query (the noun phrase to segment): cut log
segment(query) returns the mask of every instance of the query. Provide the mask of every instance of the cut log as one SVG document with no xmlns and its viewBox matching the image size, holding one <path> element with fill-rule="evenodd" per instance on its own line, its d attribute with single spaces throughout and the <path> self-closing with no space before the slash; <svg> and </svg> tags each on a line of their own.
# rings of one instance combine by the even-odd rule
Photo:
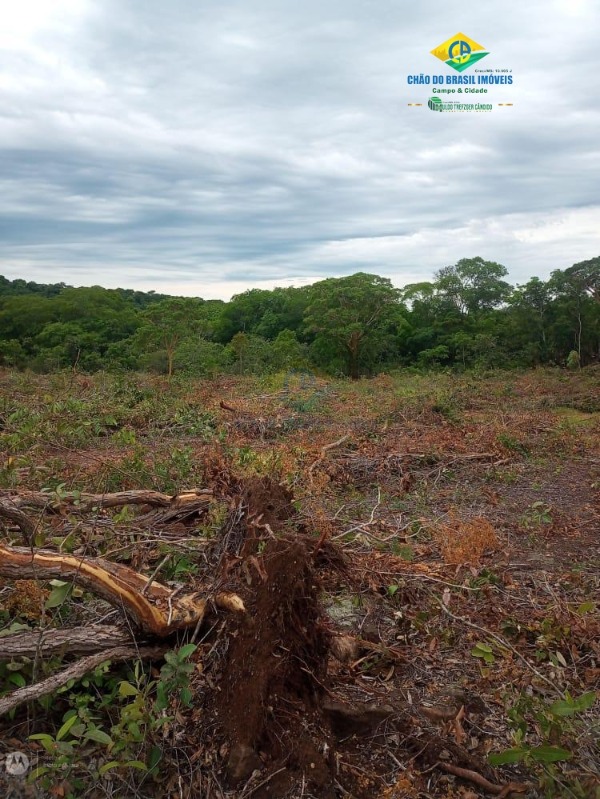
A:
<svg viewBox="0 0 600 799">
<path fill-rule="evenodd" d="M 0 504 L 6 504 L 18 509 L 25 507 L 55 511 L 63 507 L 69 507 L 70 511 L 89 512 L 95 508 L 108 508 L 121 507 L 127 505 L 146 505 L 163 508 L 174 508 L 181 507 L 189 503 L 196 503 L 204 501 L 208 505 L 213 498 L 211 489 L 194 489 L 185 491 L 177 495 L 170 495 L 150 490 L 134 490 L 101 494 L 93 494 L 74 492 L 63 493 L 60 497 L 47 493 L 23 490 L 18 492 L 7 490 L 0 491 Z"/>
<path fill-rule="evenodd" d="M 106 650 L 112 647 L 132 644 L 134 640 L 130 631 L 123 626 L 104 624 L 93 624 L 82 628 L 42 629 L 18 633 L 0 637 L 0 661 L 23 657 L 31 658 L 40 657 L 47 657 L 54 654 L 67 654 L 86 655 Z M 138 640 L 137 645 L 143 645 L 143 641 Z"/>
</svg>

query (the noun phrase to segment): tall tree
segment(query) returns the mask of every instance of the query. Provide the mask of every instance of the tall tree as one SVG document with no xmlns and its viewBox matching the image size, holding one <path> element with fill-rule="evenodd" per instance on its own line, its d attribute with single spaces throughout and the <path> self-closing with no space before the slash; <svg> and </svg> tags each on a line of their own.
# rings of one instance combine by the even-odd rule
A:
<svg viewBox="0 0 600 799">
<path fill-rule="evenodd" d="M 510 305 L 514 312 L 515 324 L 522 333 L 522 338 L 528 339 L 533 349 L 537 349 L 537 360 L 546 361 L 548 353 L 548 316 L 552 301 L 552 288 L 550 284 L 543 281 L 537 277 L 533 277 L 525 284 L 516 288 L 510 299 Z"/>
<path fill-rule="evenodd" d="M 598 257 L 578 263 L 565 270 L 565 275 L 572 279 L 597 302 L 600 303 L 600 255 Z"/>
<path fill-rule="evenodd" d="M 399 302 L 400 291 L 393 287 L 389 279 L 366 273 L 358 273 L 344 278 L 331 278 L 314 284 L 311 288 L 311 300 L 306 313 L 305 322 L 307 330 L 329 340 L 344 357 L 349 375 L 354 379 L 358 378 L 364 368 L 374 361 L 397 340 L 397 335 L 404 322 Z"/>
<path fill-rule="evenodd" d="M 141 325 L 135 336 L 135 343 L 138 349 L 149 351 L 162 350 L 166 355 L 168 376 L 172 377 L 175 354 L 182 341 L 194 335 L 203 333 L 206 322 L 203 312 L 204 300 L 181 298 L 175 298 L 152 304 L 140 314 Z"/>
<path fill-rule="evenodd" d="M 454 266 L 445 267 L 436 273 L 436 287 L 440 297 L 463 314 L 474 314 L 484 311 L 488 311 L 499 306 L 509 298 L 511 290 L 511 285 L 502 279 L 507 276 L 508 270 L 502 265 L 491 261 L 487 261 L 480 257 L 460 259 Z"/>
<path fill-rule="evenodd" d="M 593 284 L 589 275 L 572 267 L 564 271 L 556 270 L 552 273 L 549 283 L 555 297 L 552 308 L 554 320 L 554 338 L 559 342 L 564 342 L 566 336 L 570 339 L 569 348 L 577 352 L 579 363 L 598 354 L 600 346 L 600 303 L 595 301 Z M 562 351 L 561 356 L 566 359 L 568 352 Z"/>
<path fill-rule="evenodd" d="M 235 296 L 231 300 L 223 309 L 216 326 L 215 338 L 224 343 L 229 342 L 239 332 L 255 334 L 273 341 L 284 329 L 295 331 L 300 330 L 308 298 L 306 288 L 276 288 L 272 290 L 252 289 Z"/>
</svg>

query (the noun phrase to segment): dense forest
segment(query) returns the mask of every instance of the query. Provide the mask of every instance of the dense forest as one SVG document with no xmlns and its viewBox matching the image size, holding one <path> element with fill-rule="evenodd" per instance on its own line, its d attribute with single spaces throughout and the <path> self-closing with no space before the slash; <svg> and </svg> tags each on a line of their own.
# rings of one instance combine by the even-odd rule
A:
<svg viewBox="0 0 600 799">
<path fill-rule="evenodd" d="M 438 270 L 433 280 L 395 288 L 389 279 L 365 273 L 326 279 L 302 288 L 251 289 L 226 301 L 174 297 L 125 289 L 73 288 L 62 283 L 47 285 L 0 277 L 0 364 L 43 373 L 71 367 L 85 373 L 101 370 L 147 370 L 169 374 L 177 372 L 206 377 L 222 372 L 261 374 L 284 369 L 318 369 L 333 375 L 348 375 L 354 378 L 402 366 L 476 368 L 528 367 L 545 364 L 567 365 L 574 368 L 600 360 L 600 256 L 552 273 L 547 282 L 535 277 L 515 288 L 506 281 L 507 268 L 476 256 Z"/>
</svg>

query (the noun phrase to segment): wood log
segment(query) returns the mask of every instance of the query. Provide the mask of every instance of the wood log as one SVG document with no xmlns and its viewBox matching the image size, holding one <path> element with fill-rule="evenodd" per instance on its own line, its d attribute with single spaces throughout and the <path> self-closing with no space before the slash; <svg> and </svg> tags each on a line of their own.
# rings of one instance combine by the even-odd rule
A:
<svg viewBox="0 0 600 799">
<path fill-rule="evenodd" d="M 170 507 L 154 508 L 149 512 L 135 518 L 135 525 L 156 526 L 168 525 L 177 521 L 181 521 L 198 514 L 208 508 L 209 502 L 204 495 L 183 501 L 178 496 Z"/>
<path fill-rule="evenodd" d="M 127 505 L 147 505 L 155 507 L 170 508 L 182 507 L 187 503 L 196 503 L 204 501 L 208 504 L 213 498 L 211 489 L 193 489 L 174 496 L 151 490 L 134 490 L 101 494 L 94 494 L 74 492 L 68 492 L 59 496 L 42 492 L 4 490 L 0 492 L 0 504 L 8 504 L 17 509 L 25 507 L 57 511 L 65 506 L 74 511 L 89 512 L 95 508 L 108 508 L 121 507 Z"/>
<path fill-rule="evenodd" d="M 104 624 L 92 624 L 84 627 L 56 629 L 52 628 L 33 630 L 0 637 L 0 661 L 23 657 L 29 658 L 46 657 L 55 654 L 75 654 L 79 656 L 95 653 L 117 646 L 131 645 L 134 641 L 131 631 L 124 626 Z M 137 645 L 144 645 L 143 641 L 137 640 Z"/>
</svg>

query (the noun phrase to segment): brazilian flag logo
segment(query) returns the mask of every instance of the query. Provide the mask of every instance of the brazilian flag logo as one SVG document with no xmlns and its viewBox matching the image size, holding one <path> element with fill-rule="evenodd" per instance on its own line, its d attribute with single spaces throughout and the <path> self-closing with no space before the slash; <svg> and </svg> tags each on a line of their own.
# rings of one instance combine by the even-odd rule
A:
<svg viewBox="0 0 600 799">
<path fill-rule="evenodd" d="M 459 72 L 462 72 L 470 67 L 489 54 L 489 51 L 469 37 L 460 32 L 432 50 L 431 54 L 443 61 L 449 66 Z"/>
<path fill-rule="evenodd" d="M 429 98 L 428 105 L 428 109 L 436 111 L 442 111 L 442 102 L 440 98 L 436 96 Z"/>
</svg>

